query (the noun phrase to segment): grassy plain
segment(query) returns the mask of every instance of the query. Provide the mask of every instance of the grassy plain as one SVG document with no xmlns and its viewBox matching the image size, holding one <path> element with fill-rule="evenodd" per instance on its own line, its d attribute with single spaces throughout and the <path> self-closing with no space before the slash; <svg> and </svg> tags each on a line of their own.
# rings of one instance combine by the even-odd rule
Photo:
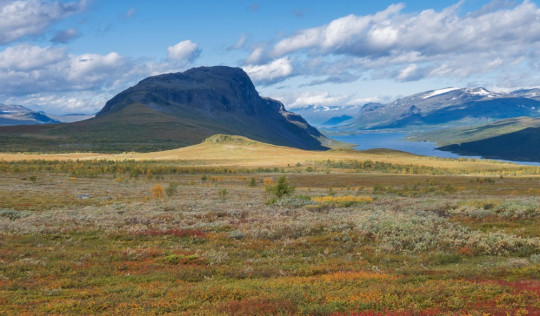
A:
<svg viewBox="0 0 540 316">
<path fill-rule="evenodd" d="M 534 315 L 540 313 L 540 181 L 538 168 L 486 161 L 436 159 L 383 150 L 357 153 L 349 151 L 309 152 L 261 144 L 244 139 L 217 139 L 187 148 L 158 153 L 111 155 L 74 154 L 54 155 L 0 155 L 0 314 L 121 314 L 274 315 L 306 314 L 319 315 L 451 314 L 489 314 Z M 265 187 L 272 186 L 283 173 L 297 189 L 292 195 L 276 200 Z"/>
</svg>

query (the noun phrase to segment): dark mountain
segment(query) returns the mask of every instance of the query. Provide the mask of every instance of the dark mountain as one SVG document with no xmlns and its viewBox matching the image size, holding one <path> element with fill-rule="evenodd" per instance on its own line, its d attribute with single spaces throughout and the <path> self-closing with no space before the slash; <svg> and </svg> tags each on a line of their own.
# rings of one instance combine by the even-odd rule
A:
<svg viewBox="0 0 540 316">
<path fill-rule="evenodd" d="M 45 124 L 60 123 L 60 121 L 53 118 L 47 115 L 46 113 L 33 111 L 23 106 L 17 105 L 8 105 L 0 104 L 0 126 L 23 125 Z"/>
<path fill-rule="evenodd" d="M 399 99 L 385 105 L 365 106 L 360 109 L 350 127 L 361 129 L 406 128 L 429 125 L 445 125 L 449 126 L 456 125 L 467 125 L 480 122 L 489 122 L 500 119 L 524 116 L 540 116 L 540 101 L 518 95 L 493 93 L 483 88 L 463 89 L 446 88 L 421 93 Z"/>
<path fill-rule="evenodd" d="M 481 140 L 444 146 L 437 149 L 454 152 L 463 155 L 476 155 L 492 159 L 500 159 L 520 161 L 531 161 L 540 162 L 540 128 L 529 127 L 525 129 L 510 133 Z"/>
<path fill-rule="evenodd" d="M 16 144 L 26 145 L 25 150 L 51 150 L 52 145 L 57 145 L 65 151 L 79 150 L 112 152 L 131 151 L 148 151 L 181 147 L 198 143 L 215 134 L 225 134 L 245 136 L 255 140 L 273 144 L 313 150 L 326 150 L 331 141 L 310 125 L 298 114 L 286 111 L 282 103 L 273 99 L 260 97 L 250 79 L 242 69 L 219 66 L 195 68 L 181 73 L 166 74 L 147 78 L 109 100 L 95 118 L 68 124 L 53 125 L 46 128 L 0 128 L 0 146 L 6 150 L 13 149 Z"/>
<path fill-rule="evenodd" d="M 418 141 L 425 141 L 434 142 L 441 146 L 470 142 L 494 137 L 522 130 L 531 127 L 536 127 L 540 128 L 540 118 L 521 117 L 496 121 L 491 123 L 467 127 L 459 127 L 426 132 L 417 134 L 409 137 L 409 140 Z"/>
</svg>

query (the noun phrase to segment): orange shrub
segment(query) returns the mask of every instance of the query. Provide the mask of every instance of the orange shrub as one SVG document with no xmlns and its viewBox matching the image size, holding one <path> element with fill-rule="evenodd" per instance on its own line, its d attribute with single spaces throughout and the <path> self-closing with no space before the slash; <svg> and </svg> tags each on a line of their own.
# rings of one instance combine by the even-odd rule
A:
<svg viewBox="0 0 540 316">
<path fill-rule="evenodd" d="M 164 196 L 164 189 L 161 185 L 157 184 L 151 189 L 152 193 L 152 197 L 155 198 L 163 198 Z"/>
</svg>

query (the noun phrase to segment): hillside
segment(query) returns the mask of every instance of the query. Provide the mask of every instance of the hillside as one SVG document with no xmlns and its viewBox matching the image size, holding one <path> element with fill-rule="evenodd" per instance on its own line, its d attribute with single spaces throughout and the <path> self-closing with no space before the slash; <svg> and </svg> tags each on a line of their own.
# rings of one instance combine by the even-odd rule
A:
<svg viewBox="0 0 540 316">
<path fill-rule="evenodd" d="M 505 134 L 518 131 L 530 127 L 540 127 L 540 118 L 519 117 L 517 118 L 506 119 L 487 124 L 479 125 L 471 127 L 465 127 L 445 129 L 418 134 L 409 137 L 408 140 L 415 141 L 427 141 L 436 143 L 440 146 L 462 143 L 480 140 Z"/>
<path fill-rule="evenodd" d="M 516 170 L 522 168 L 522 165 L 482 160 L 467 160 L 449 159 L 414 155 L 406 152 L 384 149 L 374 149 L 362 151 L 341 149 L 334 149 L 326 151 L 311 151 L 282 146 L 271 145 L 240 136 L 224 135 L 213 135 L 198 144 L 170 150 L 142 153 L 105 154 L 87 153 L 32 154 L 0 153 L 0 160 L 5 162 L 27 160 L 58 161 L 81 161 L 100 160 L 123 161 L 153 161 L 174 162 L 174 165 L 208 167 L 227 167 L 278 168 L 313 165 L 315 161 L 325 164 L 329 161 L 335 161 L 337 167 L 342 168 L 355 161 L 364 161 L 388 163 L 395 165 L 407 166 L 408 170 L 413 170 L 413 166 L 424 168 L 434 168 L 446 171 L 450 173 L 475 173 L 492 172 L 496 170 Z"/>
<path fill-rule="evenodd" d="M 518 161 L 529 161 L 540 162 L 540 127 L 530 127 L 522 130 L 480 140 L 458 144 L 449 145 L 441 147 L 438 149 L 454 152 L 463 155 L 479 155 L 485 158 L 513 160 Z"/>
<path fill-rule="evenodd" d="M 0 128 L 0 147 L 4 151 L 40 151 L 45 152 L 58 151 L 62 152 L 79 151 L 106 152 L 140 151 L 144 152 L 181 147 L 199 143 L 209 136 L 220 133 L 240 135 L 272 144 L 314 150 L 325 150 L 333 142 L 321 134 L 299 115 L 286 111 L 282 103 L 273 99 L 260 97 L 253 84 L 245 72 L 239 68 L 219 66 L 194 68 L 181 73 L 166 74 L 147 78 L 109 100 L 95 118 L 73 123 L 46 126 L 6 127 Z"/>
</svg>

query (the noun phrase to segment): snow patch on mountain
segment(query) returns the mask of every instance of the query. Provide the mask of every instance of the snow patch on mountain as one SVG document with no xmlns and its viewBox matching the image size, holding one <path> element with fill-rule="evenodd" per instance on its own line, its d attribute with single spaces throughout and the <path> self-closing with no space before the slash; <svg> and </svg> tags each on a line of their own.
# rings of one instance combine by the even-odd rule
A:
<svg viewBox="0 0 540 316">
<path fill-rule="evenodd" d="M 445 89 L 441 89 L 428 92 L 429 93 L 423 96 L 422 95 L 422 99 L 427 99 L 434 96 L 446 93 L 452 91 L 460 89 L 458 88 L 443 88 Z"/>
</svg>

